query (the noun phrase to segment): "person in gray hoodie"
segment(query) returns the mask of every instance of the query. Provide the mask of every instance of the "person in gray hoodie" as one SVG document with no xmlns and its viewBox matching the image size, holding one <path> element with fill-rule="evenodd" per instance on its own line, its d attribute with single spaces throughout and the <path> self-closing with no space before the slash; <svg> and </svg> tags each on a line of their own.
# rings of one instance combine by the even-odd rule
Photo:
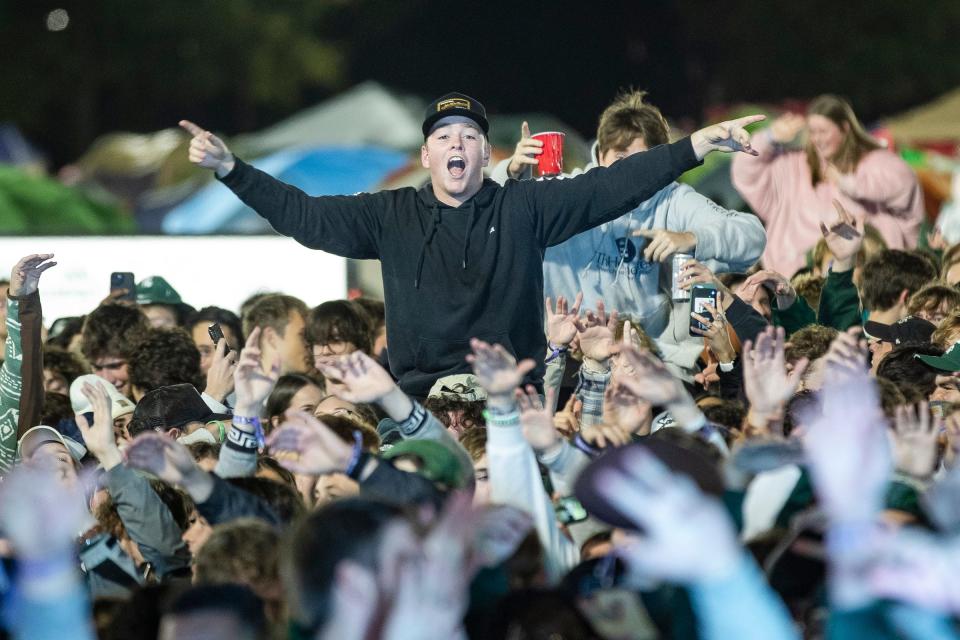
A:
<svg viewBox="0 0 960 640">
<path fill-rule="evenodd" d="M 689 376 L 703 347 L 703 339 L 689 334 L 689 303 L 672 304 L 670 257 L 675 253 L 689 253 L 716 273 L 745 271 L 759 259 L 766 245 L 766 234 L 757 216 L 723 208 L 686 185 L 673 181 L 624 215 L 587 230 L 546 249 L 544 263 L 544 295 L 572 299 L 582 290 L 584 308 L 594 308 L 601 298 L 607 307 L 632 316 L 657 342 L 668 364 L 674 365 Z M 626 157 L 669 142 L 669 128 L 658 108 L 644 102 L 645 92 L 633 91 L 621 94 L 602 113 L 589 164 L 562 177 L 575 177 L 598 167 L 608 167 Z M 525 122 L 514 156 L 497 164 L 490 174 L 493 180 L 503 185 L 510 179 L 530 179 L 543 143 L 532 138 Z"/>
</svg>

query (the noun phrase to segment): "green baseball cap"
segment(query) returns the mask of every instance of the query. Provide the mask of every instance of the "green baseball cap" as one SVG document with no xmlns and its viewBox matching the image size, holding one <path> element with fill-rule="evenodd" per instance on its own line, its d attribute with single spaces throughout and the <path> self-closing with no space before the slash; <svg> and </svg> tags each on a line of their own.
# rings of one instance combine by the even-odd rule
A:
<svg viewBox="0 0 960 640">
<path fill-rule="evenodd" d="M 934 368 L 945 371 L 955 372 L 960 371 L 960 342 L 956 342 L 941 356 L 934 356 L 917 354 L 915 357 L 919 359 L 926 364 Z"/>
<path fill-rule="evenodd" d="M 169 305 L 174 306 L 184 304 L 180 295 L 162 276 L 150 276 L 136 284 L 136 302 L 140 305 Z"/>
<path fill-rule="evenodd" d="M 437 442 L 430 440 L 404 440 L 383 453 L 382 458 L 389 460 L 409 456 L 416 459 L 420 474 L 432 482 L 443 485 L 448 488 L 455 489 L 463 488 L 467 483 L 467 478 L 463 466 L 454 453 L 447 447 Z"/>
</svg>

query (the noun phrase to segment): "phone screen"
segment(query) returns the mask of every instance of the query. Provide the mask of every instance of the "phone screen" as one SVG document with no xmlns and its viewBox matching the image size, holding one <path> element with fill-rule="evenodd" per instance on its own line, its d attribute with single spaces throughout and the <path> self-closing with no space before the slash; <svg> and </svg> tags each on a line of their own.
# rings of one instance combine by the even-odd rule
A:
<svg viewBox="0 0 960 640">
<path fill-rule="evenodd" d="M 208 332 L 211 339 L 215 346 L 215 348 L 219 341 L 224 339 L 224 335 L 220 326 L 219 323 L 213 323 L 208 328 Z M 230 353 L 230 349 L 229 345 L 225 344 L 225 349 L 224 354 Z"/>
<path fill-rule="evenodd" d="M 712 285 L 695 285 L 691 291 L 691 312 L 696 313 L 710 320 L 713 319 L 712 314 L 707 310 L 705 305 L 709 304 L 716 309 L 718 305 L 718 289 Z M 690 327 L 702 330 L 707 330 L 706 326 L 691 316 L 690 321 Z"/>
<path fill-rule="evenodd" d="M 112 272 L 110 279 L 110 289 L 111 293 L 120 290 L 127 292 L 120 296 L 113 298 L 118 301 L 123 301 L 136 302 L 136 291 L 135 278 L 133 272 Z"/>
<path fill-rule="evenodd" d="M 589 515 L 580 502 L 574 496 L 568 496 L 559 499 L 555 507 L 556 514 L 558 521 L 562 524 L 568 524 L 581 522 L 587 519 Z"/>
</svg>

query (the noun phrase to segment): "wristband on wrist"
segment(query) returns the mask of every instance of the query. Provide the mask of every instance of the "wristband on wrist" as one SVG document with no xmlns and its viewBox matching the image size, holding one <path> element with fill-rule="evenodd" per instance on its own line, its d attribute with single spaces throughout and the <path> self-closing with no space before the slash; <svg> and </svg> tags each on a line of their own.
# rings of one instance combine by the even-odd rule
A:
<svg viewBox="0 0 960 640">
<path fill-rule="evenodd" d="M 360 481 L 360 476 L 363 470 L 372 456 L 371 454 L 365 451 L 361 451 L 355 462 L 346 474 L 350 478 L 358 482 Z"/>
<path fill-rule="evenodd" d="M 234 415 L 231 420 L 235 424 L 245 426 L 252 426 L 254 429 L 254 436 L 258 448 L 263 448 L 265 445 L 265 437 L 260 419 L 259 417 L 249 417 Z"/>
<path fill-rule="evenodd" d="M 344 472 L 348 476 L 352 477 L 352 475 L 357 466 L 363 452 L 362 445 L 362 433 L 358 430 L 354 430 L 352 434 L 354 441 L 353 448 L 350 460 Z"/>
<path fill-rule="evenodd" d="M 559 346 L 549 343 L 548 347 L 550 351 L 549 355 L 545 358 L 545 363 L 549 363 L 557 358 L 562 354 L 569 352 L 569 347 L 565 346 Z"/>
<path fill-rule="evenodd" d="M 728 362 L 720 362 L 718 365 L 720 371 L 726 373 L 731 372 L 734 368 L 734 361 Z"/>
<path fill-rule="evenodd" d="M 511 426 L 516 424 L 519 422 L 520 416 L 519 411 L 514 409 L 506 413 L 499 413 L 492 410 L 484 410 L 483 415 L 488 425 L 499 426 Z"/>
</svg>

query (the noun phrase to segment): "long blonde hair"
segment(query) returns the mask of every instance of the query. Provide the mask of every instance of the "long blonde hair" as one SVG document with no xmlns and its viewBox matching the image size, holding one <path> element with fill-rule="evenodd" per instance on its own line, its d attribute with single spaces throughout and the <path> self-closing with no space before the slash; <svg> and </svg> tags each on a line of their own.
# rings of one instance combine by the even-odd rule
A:
<svg viewBox="0 0 960 640">
<path fill-rule="evenodd" d="M 882 144 L 868 134 L 858 119 L 849 103 L 840 97 L 830 94 L 825 94 L 813 99 L 807 110 L 807 116 L 820 115 L 830 120 L 844 132 L 843 140 L 837 152 L 831 160 L 842 173 L 850 173 L 854 171 L 862 157 L 867 153 L 874 150 L 884 148 Z M 813 183 L 814 187 L 824 179 L 821 168 L 821 161 L 812 143 L 808 139 L 805 149 Z"/>
</svg>

